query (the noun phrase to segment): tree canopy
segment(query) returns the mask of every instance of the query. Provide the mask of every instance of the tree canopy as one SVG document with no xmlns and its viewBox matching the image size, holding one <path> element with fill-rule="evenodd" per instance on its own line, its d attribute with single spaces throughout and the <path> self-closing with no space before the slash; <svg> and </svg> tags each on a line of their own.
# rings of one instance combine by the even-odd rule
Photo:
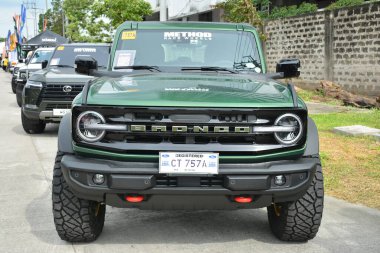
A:
<svg viewBox="0 0 380 253">
<path fill-rule="evenodd" d="M 46 12 L 47 28 L 52 31 L 62 35 L 63 27 L 62 17 L 64 14 L 65 20 L 65 36 L 75 42 L 110 42 L 115 29 L 121 24 L 126 21 L 142 21 L 143 17 L 152 13 L 152 9 L 149 3 L 143 0 L 62 0 L 53 0 L 51 9 Z M 41 32 L 43 28 L 43 15 L 41 15 L 39 25 Z"/>
<path fill-rule="evenodd" d="M 40 14 L 39 17 L 39 24 L 38 22 L 39 27 L 39 31 L 42 32 L 44 27 L 44 19 L 48 20 L 47 21 L 46 28 L 58 34 L 63 36 L 63 30 L 62 26 L 63 24 L 62 20 L 63 16 L 62 7 L 62 0 L 52 0 L 51 4 L 52 8 L 48 9 L 46 13 L 44 14 Z"/>
</svg>

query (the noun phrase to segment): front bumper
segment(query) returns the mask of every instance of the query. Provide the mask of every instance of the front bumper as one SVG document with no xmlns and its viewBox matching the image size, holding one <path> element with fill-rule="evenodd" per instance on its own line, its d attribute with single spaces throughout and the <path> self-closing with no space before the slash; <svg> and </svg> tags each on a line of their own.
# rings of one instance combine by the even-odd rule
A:
<svg viewBox="0 0 380 253">
<path fill-rule="evenodd" d="M 54 109 L 70 109 L 71 107 L 71 101 L 56 101 L 50 100 L 48 101 L 41 101 L 39 105 L 38 106 L 31 104 L 25 104 L 25 102 L 22 104 L 24 105 L 22 109 L 26 117 L 30 119 L 42 120 L 48 123 L 59 123 L 64 115 L 54 115 L 53 112 Z"/>
<path fill-rule="evenodd" d="M 80 198 L 104 202 L 109 205 L 119 207 L 136 207 L 142 209 L 222 209 L 259 208 L 269 206 L 273 202 L 295 201 L 305 194 L 312 180 L 316 169 L 320 164 L 319 158 L 302 158 L 295 160 L 287 160 L 270 162 L 243 164 L 220 164 L 218 176 L 186 176 L 158 174 L 158 162 L 127 162 L 83 157 L 66 153 L 62 159 L 61 165 L 64 177 L 71 190 Z M 144 201 L 137 203 L 131 203 L 124 200 L 125 196 L 134 194 L 143 195 Z M 251 203 L 238 203 L 233 201 L 233 196 L 248 195 L 254 199 Z M 274 185 L 274 179 L 275 175 L 285 175 L 286 183 L 282 186 Z M 94 174 L 103 174 L 105 178 L 104 184 L 98 185 L 93 182 Z"/>
</svg>

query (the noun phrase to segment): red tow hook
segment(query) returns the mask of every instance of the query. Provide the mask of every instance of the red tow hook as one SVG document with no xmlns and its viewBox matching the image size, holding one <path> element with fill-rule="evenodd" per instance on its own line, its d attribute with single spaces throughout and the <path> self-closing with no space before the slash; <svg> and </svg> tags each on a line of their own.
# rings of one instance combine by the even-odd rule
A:
<svg viewBox="0 0 380 253">
<path fill-rule="evenodd" d="M 248 196 L 237 196 L 234 198 L 235 202 L 242 203 L 248 203 L 252 202 L 252 197 Z"/>
<path fill-rule="evenodd" d="M 144 197 L 140 195 L 136 195 L 132 196 L 127 196 L 125 197 L 126 201 L 133 203 L 138 203 L 143 201 L 144 199 Z"/>
</svg>

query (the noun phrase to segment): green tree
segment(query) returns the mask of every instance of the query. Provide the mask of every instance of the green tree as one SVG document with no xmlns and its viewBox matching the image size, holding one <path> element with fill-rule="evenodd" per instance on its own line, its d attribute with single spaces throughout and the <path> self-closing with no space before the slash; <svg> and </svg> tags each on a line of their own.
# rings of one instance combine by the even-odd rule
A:
<svg viewBox="0 0 380 253">
<path fill-rule="evenodd" d="M 142 21 L 143 17 L 152 13 L 151 7 L 149 3 L 143 0 L 64 0 L 63 7 L 68 23 L 66 30 L 67 35 L 72 41 L 95 42 L 108 42 L 112 41 L 112 35 L 115 29 L 121 24 L 127 20 Z"/>
<path fill-rule="evenodd" d="M 65 29 L 68 38 L 73 41 L 78 42 L 94 42 L 98 41 L 96 36 L 91 36 L 87 28 L 97 25 L 94 21 L 94 16 L 92 10 L 93 4 L 94 6 L 94 1 L 88 0 L 64 0 L 63 4 L 63 8 L 67 22 Z"/>
<path fill-rule="evenodd" d="M 39 28 L 39 32 L 43 32 L 44 19 L 47 19 L 47 29 L 52 31 L 58 34 L 63 35 L 63 24 L 62 20 L 63 16 L 62 3 L 63 0 L 52 0 L 51 2 L 52 8 L 48 9 L 45 14 L 43 14 L 39 15 L 39 22 L 38 24 Z"/>
<path fill-rule="evenodd" d="M 129 1 L 121 0 L 102 0 L 95 4 L 95 10 L 98 15 L 103 15 L 110 19 L 111 29 L 115 29 L 121 24 L 126 21 L 142 21 L 144 16 L 151 15 L 152 13 L 152 9 L 149 3 L 143 0 L 127 0 Z"/>
<path fill-rule="evenodd" d="M 229 22 L 244 23 L 248 23 L 262 31 L 263 25 L 263 21 L 256 8 L 256 3 L 260 3 L 265 1 L 253 0 L 225 0 L 227 1 L 217 4 L 215 7 L 224 9 L 224 14 L 223 18 Z M 260 32 L 262 39 L 265 39 L 264 33 Z"/>
</svg>

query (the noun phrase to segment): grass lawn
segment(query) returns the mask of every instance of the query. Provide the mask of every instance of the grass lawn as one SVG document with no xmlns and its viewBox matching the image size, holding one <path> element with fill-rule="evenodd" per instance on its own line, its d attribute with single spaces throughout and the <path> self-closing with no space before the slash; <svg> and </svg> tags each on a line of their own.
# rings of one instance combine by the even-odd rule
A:
<svg viewBox="0 0 380 253">
<path fill-rule="evenodd" d="M 360 203 L 375 208 L 380 209 L 380 142 L 371 137 L 351 137 L 339 135 L 332 132 L 333 127 L 337 126 L 358 125 L 358 124 L 380 129 L 380 110 L 372 110 L 367 113 L 358 113 L 350 112 L 340 113 L 311 115 L 317 125 L 319 131 L 320 145 L 320 151 L 325 179 L 325 191 L 329 195 L 355 203 Z"/>
</svg>

